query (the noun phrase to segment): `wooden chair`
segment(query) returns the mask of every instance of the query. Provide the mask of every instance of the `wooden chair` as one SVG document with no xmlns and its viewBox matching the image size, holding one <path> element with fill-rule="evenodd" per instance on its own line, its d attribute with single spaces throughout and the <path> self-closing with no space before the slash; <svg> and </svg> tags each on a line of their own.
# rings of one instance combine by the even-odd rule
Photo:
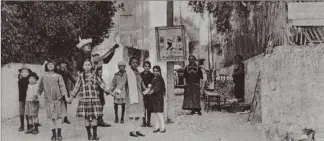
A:
<svg viewBox="0 0 324 141">
<path fill-rule="evenodd" d="M 220 95 L 214 92 L 206 91 L 204 97 L 204 106 L 205 104 L 204 111 L 206 111 L 208 113 L 211 108 L 212 110 L 214 106 L 220 111 L 221 111 L 220 102 Z M 214 104 L 214 105 L 211 104 L 215 103 Z"/>
</svg>

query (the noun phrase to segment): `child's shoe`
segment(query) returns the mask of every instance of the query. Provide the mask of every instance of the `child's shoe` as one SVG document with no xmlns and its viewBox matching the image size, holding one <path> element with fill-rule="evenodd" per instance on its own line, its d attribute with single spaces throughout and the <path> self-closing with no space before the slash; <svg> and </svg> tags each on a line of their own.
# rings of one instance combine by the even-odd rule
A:
<svg viewBox="0 0 324 141">
<path fill-rule="evenodd" d="M 29 134 L 33 132 L 33 125 L 28 125 L 27 128 L 26 134 Z"/>
<path fill-rule="evenodd" d="M 99 137 L 97 135 L 97 126 L 93 126 L 93 135 L 92 140 L 99 140 Z"/>
<path fill-rule="evenodd" d="M 57 140 L 63 140 L 63 138 L 61 134 L 61 128 L 58 128 Z"/>
<path fill-rule="evenodd" d="M 24 131 L 24 126 L 20 126 L 18 130 L 20 132 Z"/>
<path fill-rule="evenodd" d="M 32 134 L 38 134 L 39 133 L 38 126 L 36 123 L 33 131 Z"/>
<path fill-rule="evenodd" d="M 51 140 L 56 140 L 56 130 L 54 129 L 52 129 L 52 135 Z"/>
</svg>

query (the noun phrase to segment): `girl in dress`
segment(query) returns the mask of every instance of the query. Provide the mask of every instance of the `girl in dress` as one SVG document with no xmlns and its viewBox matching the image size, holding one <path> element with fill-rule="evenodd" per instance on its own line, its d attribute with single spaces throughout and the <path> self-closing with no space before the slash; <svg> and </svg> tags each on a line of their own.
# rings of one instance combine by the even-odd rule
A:
<svg viewBox="0 0 324 141">
<path fill-rule="evenodd" d="M 66 115 L 67 113 L 66 108 L 64 102 L 65 98 L 67 98 L 67 93 L 65 85 L 62 76 L 56 73 L 55 64 L 53 61 L 48 61 L 45 65 L 45 72 L 44 76 L 40 79 L 38 93 L 38 95 L 41 95 L 43 91 L 44 93 L 45 103 L 45 107 L 47 115 L 48 118 L 52 120 L 53 125 L 52 130 L 52 135 L 51 140 L 61 140 L 63 139 L 61 133 L 62 120 Z M 56 128 L 57 130 L 57 135 L 56 132 Z"/>
<path fill-rule="evenodd" d="M 115 119 L 115 123 L 117 123 L 119 122 L 118 115 L 118 105 L 121 105 L 122 107 L 122 114 L 120 123 L 124 123 L 125 106 L 126 100 L 126 93 L 128 93 L 127 82 L 127 75 L 125 71 L 126 63 L 125 61 L 122 61 L 118 63 L 118 65 L 119 71 L 115 73 L 112 81 L 110 87 L 111 85 L 110 91 L 113 91 L 115 96 L 114 101 Z"/>
<path fill-rule="evenodd" d="M 105 83 L 96 75 L 91 71 L 92 69 L 92 64 L 90 60 L 85 60 L 83 63 L 83 69 L 79 76 L 72 93 L 72 97 L 69 99 L 69 103 L 73 102 L 72 101 L 77 95 L 78 94 L 80 98 L 77 109 L 77 113 L 76 116 L 79 117 L 84 117 L 85 119 L 85 124 L 88 137 L 89 140 L 99 140 L 99 139 L 97 135 L 97 119 L 99 116 L 103 116 L 102 105 L 99 98 L 99 87 L 107 93 L 110 93 L 109 89 L 105 87 Z M 90 126 L 92 126 L 93 132 L 93 137 L 91 134 L 90 130 Z"/>
<path fill-rule="evenodd" d="M 151 94 L 152 106 L 152 112 L 155 116 L 155 120 L 156 124 L 155 131 L 154 129 L 153 133 L 162 132 L 160 133 L 165 133 L 166 131 L 165 126 L 163 113 L 164 109 L 164 98 L 166 90 L 164 79 L 162 77 L 161 68 L 158 66 L 154 66 L 153 69 L 154 78 L 153 79 L 151 89 L 148 94 Z"/>
<path fill-rule="evenodd" d="M 25 111 L 25 115 L 28 117 L 30 125 L 27 125 L 28 129 L 26 133 L 26 134 L 30 134 L 30 133 L 34 134 L 38 134 L 39 133 L 38 128 L 38 118 L 39 102 L 37 93 L 38 89 L 38 84 L 37 86 L 36 82 L 39 78 L 36 73 L 32 72 L 28 77 L 29 83 L 27 91 L 26 102 Z M 33 126 L 34 124 L 34 128 L 32 128 Z"/>
</svg>

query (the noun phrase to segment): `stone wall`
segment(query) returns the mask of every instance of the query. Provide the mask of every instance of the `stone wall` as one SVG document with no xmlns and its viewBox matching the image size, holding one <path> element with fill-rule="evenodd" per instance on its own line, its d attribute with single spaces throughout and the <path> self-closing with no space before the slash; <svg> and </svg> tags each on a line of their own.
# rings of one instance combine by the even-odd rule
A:
<svg viewBox="0 0 324 141">
<path fill-rule="evenodd" d="M 289 131 L 295 134 L 300 134 L 303 128 L 313 128 L 316 132 L 316 140 L 324 140 L 324 98 L 323 94 L 324 88 L 324 44 L 316 47 L 297 47 L 281 46 L 274 49 L 272 54 L 269 54 L 264 57 L 261 76 L 262 118 L 263 126 L 265 130 L 266 140 L 282 140 Z"/>
</svg>

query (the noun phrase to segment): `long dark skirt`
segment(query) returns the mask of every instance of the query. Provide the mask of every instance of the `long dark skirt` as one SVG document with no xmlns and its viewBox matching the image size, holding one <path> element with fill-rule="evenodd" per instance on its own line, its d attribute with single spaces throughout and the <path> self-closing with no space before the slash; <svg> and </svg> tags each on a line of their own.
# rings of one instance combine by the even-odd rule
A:
<svg viewBox="0 0 324 141">
<path fill-rule="evenodd" d="M 198 84 L 190 84 L 185 87 L 184 96 L 183 104 L 182 109 L 185 110 L 201 110 L 200 95 L 200 85 Z"/>
<path fill-rule="evenodd" d="M 233 77 L 234 85 L 234 92 L 235 98 L 244 100 L 245 90 L 245 84 L 244 75 L 239 75 L 241 76 Z"/>
</svg>

